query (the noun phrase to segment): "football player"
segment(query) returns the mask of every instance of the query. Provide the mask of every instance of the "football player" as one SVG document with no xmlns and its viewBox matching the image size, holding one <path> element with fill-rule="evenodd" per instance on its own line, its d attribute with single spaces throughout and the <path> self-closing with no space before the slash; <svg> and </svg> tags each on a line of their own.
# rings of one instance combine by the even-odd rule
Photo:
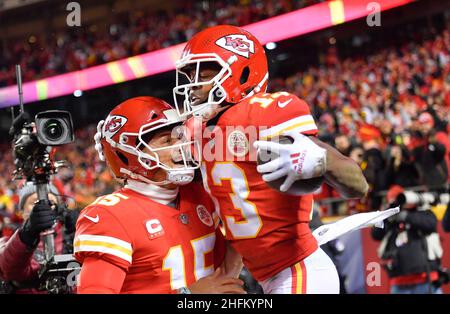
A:
<svg viewBox="0 0 450 314">
<path fill-rule="evenodd" d="M 125 180 L 125 187 L 111 194 L 100 197 L 81 212 L 78 220 L 74 242 L 74 252 L 76 259 L 82 263 L 77 293 L 244 293 L 240 279 L 224 276 L 230 274 L 239 275 L 240 265 L 233 260 L 224 261 L 225 243 L 217 226 L 218 221 L 209 196 L 202 187 L 192 183 L 195 165 L 191 165 L 188 158 L 190 142 L 183 142 L 177 128 L 182 122 L 174 109 L 162 100 L 151 97 L 136 97 L 124 102 L 111 111 L 104 123 L 100 125 L 100 137 L 95 139 L 101 147 L 101 155 L 116 178 Z"/>
<path fill-rule="evenodd" d="M 339 282 L 337 272 L 331 260 L 319 247 L 308 226 L 312 212 L 313 198 L 312 194 L 294 195 L 280 191 L 289 191 L 295 181 L 323 176 L 328 183 L 347 198 L 362 197 L 367 192 L 368 186 L 359 166 L 333 148 L 317 139 L 317 127 L 306 103 L 294 95 L 286 92 L 266 93 L 268 78 L 267 60 L 263 47 L 253 35 L 240 27 L 220 25 L 199 32 L 189 40 L 176 64 L 177 75 L 176 86 L 173 91 L 176 108 L 181 116 L 197 116 L 203 119 L 202 142 L 202 172 L 205 188 L 213 198 L 225 229 L 227 239 L 243 258 L 244 264 L 261 285 L 265 293 L 339 293 Z M 276 151 L 279 157 L 257 166 L 256 159 L 258 150 Z M 270 140 L 281 135 L 292 138 L 292 145 L 283 145 Z M 278 192 L 265 183 L 284 178 Z"/>
</svg>

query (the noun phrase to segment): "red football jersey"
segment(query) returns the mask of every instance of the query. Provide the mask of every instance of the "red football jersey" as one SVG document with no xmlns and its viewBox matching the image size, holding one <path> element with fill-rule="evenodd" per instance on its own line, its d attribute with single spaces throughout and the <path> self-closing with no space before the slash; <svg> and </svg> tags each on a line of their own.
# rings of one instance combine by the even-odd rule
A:
<svg viewBox="0 0 450 314">
<path fill-rule="evenodd" d="M 188 286 L 197 280 L 210 274 L 222 263 L 225 252 L 225 242 L 217 226 L 219 220 L 214 211 L 209 195 L 205 193 L 201 185 L 191 184 L 180 188 L 179 200 L 177 208 L 160 204 L 132 190 L 124 188 L 112 194 L 98 198 L 95 202 L 82 210 L 78 219 L 74 244 L 74 254 L 77 260 L 82 263 L 84 258 L 94 256 L 110 262 L 124 269 L 127 273 L 120 293 L 169 293 L 178 288 Z"/>
<path fill-rule="evenodd" d="M 256 279 L 260 281 L 269 278 L 284 269 L 307 257 L 317 249 L 317 243 L 310 230 L 309 223 L 312 212 L 313 196 L 293 196 L 281 193 L 269 187 L 256 170 L 256 151 L 253 147 L 253 141 L 260 139 L 268 139 L 288 131 L 293 131 L 313 135 L 317 134 L 317 128 L 307 104 L 294 95 L 284 92 L 271 94 L 260 93 L 229 108 L 214 122 L 204 128 L 202 172 L 205 188 L 212 196 L 216 205 L 216 209 L 225 227 L 226 239 L 230 240 L 235 250 L 242 255 L 245 265 Z"/>
</svg>

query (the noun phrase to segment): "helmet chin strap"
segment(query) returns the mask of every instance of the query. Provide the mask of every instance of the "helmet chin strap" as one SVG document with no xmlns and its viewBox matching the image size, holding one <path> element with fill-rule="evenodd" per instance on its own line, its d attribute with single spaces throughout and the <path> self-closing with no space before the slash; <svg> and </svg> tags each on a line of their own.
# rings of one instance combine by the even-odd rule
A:
<svg viewBox="0 0 450 314">
<path fill-rule="evenodd" d="M 182 171 L 167 171 L 167 181 L 176 185 L 180 186 L 188 184 L 193 180 L 195 172 L 192 170 L 184 170 Z"/>
<path fill-rule="evenodd" d="M 192 170 L 184 170 L 182 171 L 166 171 L 167 175 L 165 180 L 159 182 L 153 181 L 147 179 L 146 182 L 129 178 L 126 183 L 125 187 L 148 197 L 154 201 L 158 202 L 162 204 L 167 205 L 175 200 L 178 194 L 179 189 L 178 186 L 185 185 L 193 181 L 194 176 L 195 172 Z M 173 184 L 177 186 L 175 189 L 171 189 L 165 188 L 169 184 Z"/>
<path fill-rule="evenodd" d="M 203 120 L 207 121 L 215 117 L 218 113 L 219 107 L 221 107 L 217 104 L 213 105 L 206 106 L 206 107 L 194 112 L 193 115 L 202 117 Z"/>
<path fill-rule="evenodd" d="M 193 180 L 195 174 L 194 170 L 179 170 L 173 171 L 169 170 L 165 170 L 166 174 L 166 179 L 162 181 L 154 181 L 147 178 L 138 174 L 132 172 L 124 168 L 120 168 L 120 172 L 125 174 L 128 176 L 128 180 L 132 180 L 137 182 L 141 182 L 147 185 L 152 185 L 162 187 L 169 184 L 181 185 L 185 185 L 189 183 Z"/>
<path fill-rule="evenodd" d="M 198 116 L 202 118 L 203 121 L 208 121 L 212 119 L 216 116 L 221 112 L 230 107 L 230 105 L 222 106 L 218 104 L 216 105 L 210 105 L 197 111 L 193 113 L 194 116 Z"/>
</svg>

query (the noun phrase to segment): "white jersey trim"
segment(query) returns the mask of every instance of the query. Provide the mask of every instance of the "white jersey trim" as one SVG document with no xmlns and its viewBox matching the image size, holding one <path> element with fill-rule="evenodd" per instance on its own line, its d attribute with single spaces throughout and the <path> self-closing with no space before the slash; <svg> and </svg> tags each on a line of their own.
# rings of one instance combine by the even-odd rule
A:
<svg viewBox="0 0 450 314">
<path fill-rule="evenodd" d="M 272 127 L 268 129 L 262 130 L 259 133 L 260 140 L 264 140 L 281 134 L 288 131 L 297 131 L 301 133 L 318 129 L 313 118 L 311 115 L 304 115 L 292 119 Z"/>
<path fill-rule="evenodd" d="M 130 263 L 132 262 L 132 247 L 130 243 L 116 238 L 107 236 L 91 235 L 78 235 L 74 241 L 74 253 L 81 252 L 96 252 L 107 253 L 113 255 L 122 259 Z"/>
</svg>

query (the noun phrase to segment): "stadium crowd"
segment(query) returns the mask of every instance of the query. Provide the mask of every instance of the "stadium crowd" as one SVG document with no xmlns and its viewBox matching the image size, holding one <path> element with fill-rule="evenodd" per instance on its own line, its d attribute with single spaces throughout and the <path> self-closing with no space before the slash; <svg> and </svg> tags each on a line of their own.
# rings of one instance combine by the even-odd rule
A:
<svg viewBox="0 0 450 314">
<path fill-rule="evenodd" d="M 15 84 L 15 64 L 20 64 L 24 70 L 24 81 L 28 81 L 82 69 L 123 58 L 156 50 L 186 41 L 191 38 L 193 34 L 206 27 L 221 24 L 245 25 L 288 12 L 322 1 L 323 0 L 269 0 L 242 0 L 222 1 L 184 1 L 179 3 L 177 10 L 152 13 L 139 10 L 116 16 L 116 21 L 110 25 L 108 30 L 101 30 L 96 24 L 88 25 L 72 29 L 66 28 L 60 31 L 13 40 L 6 40 L 2 44 L 9 49 L 0 49 L 0 87 Z"/>
<path fill-rule="evenodd" d="M 351 157 L 360 164 L 371 187 L 368 202 L 361 209 L 378 209 L 382 199 L 379 193 L 396 185 L 403 187 L 423 186 L 429 190 L 444 190 L 449 178 L 450 154 L 450 146 L 448 122 L 450 117 L 450 32 L 446 30 L 441 33 L 424 40 L 406 42 L 398 47 L 387 48 L 360 58 L 354 56 L 340 61 L 334 49 L 330 50 L 321 67 L 311 67 L 305 71 L 284 79 L 272 81 L 271 87 L 275 90 L 285 89 L 293 92 L 308 102 L 319 125 L 319 136 L 345 154 Z M 335 194 L 325 192 L 323 196 L 329 197 Z"/>
</svg>

